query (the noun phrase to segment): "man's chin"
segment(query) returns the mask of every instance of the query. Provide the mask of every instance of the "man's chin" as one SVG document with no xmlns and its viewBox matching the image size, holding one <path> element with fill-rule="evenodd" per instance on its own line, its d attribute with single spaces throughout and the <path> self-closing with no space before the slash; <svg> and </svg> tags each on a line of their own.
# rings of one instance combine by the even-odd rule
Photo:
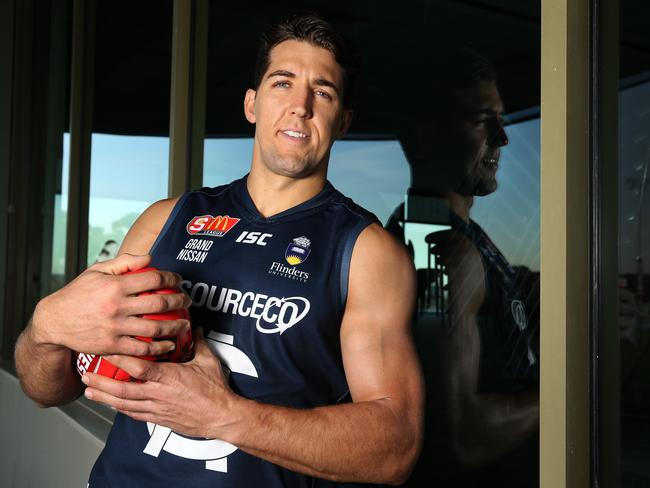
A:
<svg viewBox="0 0 650 488">
<path fill-rule="evenodd" d="M 269 168 L 275 174 L 289 178 L 300 179 L 310 176 L 316 172 L 317 167 L 307 162 L 302 161 L 300 162 L 285 162 L 278 164 L 270 165 Z"/>
<path fill-rule="evenodd" d="M 459 187 L 456 192 L 464 196 L 470 197 L 475 196 L 480 197 L 489 195 L 495 192 L 498 188 L 498 184 L 496 180 L 487 181 L 479 182 L 473 185 L 469 184 L 464 184 Z"/>
<path fill-rule="evenodd" d="M 495 192 L 498 188 L 498 184 L 495 180 L 493 183 L 488 184 L 484 184 L 478 185 L 475 189 L 473 193 L 474 196 L 486 196 L 491 194 Z"/>
</svg>

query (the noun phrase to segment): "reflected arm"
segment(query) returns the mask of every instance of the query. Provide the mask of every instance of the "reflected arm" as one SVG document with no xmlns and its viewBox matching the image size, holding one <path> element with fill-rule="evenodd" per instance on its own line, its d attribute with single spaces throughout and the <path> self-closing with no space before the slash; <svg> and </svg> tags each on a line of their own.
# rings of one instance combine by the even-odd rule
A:
<svg viewBox="0 0 650 488">
<path fill-rule="evenodd" d="M 437 425 L 433 429 L 437 435 L 442 434 L 439 441 L 433 440 L 450 459 L 447 468 L 454 467 L 461 470 L 473 469 L 494 460 L 517 447 L 538 431 L 539 417 L 539 393 L 537 389 L 514 393 L 489 393 L 479 392 L 481 345 L 477 315 L 486 298 L 486 273 L 477 249 L 463 236 L 455 235 L 446 258 L 447 271 L 449 279 L 449 315 L 451 324 L 437 340 L 436 357 L 427 359 L 435 364 L 434 374 L 429 377 L 429 385 L 433 387 L 437 400 L 431 412 L 427 412 L 429 421 Z"/>
</svg>

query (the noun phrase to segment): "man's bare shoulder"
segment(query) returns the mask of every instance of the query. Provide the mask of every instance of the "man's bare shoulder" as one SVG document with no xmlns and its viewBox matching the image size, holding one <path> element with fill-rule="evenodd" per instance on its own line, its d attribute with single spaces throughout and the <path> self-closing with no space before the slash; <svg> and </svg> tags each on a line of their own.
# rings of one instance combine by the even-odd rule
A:
<svg viewBox="0 0 650 488">
<path fill-rule="evenodd" d="M 377 272 L 384 272 L 388 268 L 401 275 L 400 271 L 404 271 L 407 276 L 414 272 L 414 268 L 412 260 L 407 248 L 389 232 L 380 225 L 375 223 L 368 226 L 362 231 L 357 240 L 352 257 L 353 261 L 359 261 L 370 267 L 377 269 Z"/>
<path fill-rule="evenodd" d="M 406 248 L 388 232 L 378 224 L 372 224 L 362 231 L 353 250 L 349 281 L 349 297 L 353 302 L 362 295 L 366 300 L 375 301 L 380 295 L 385 297 L 392 295 L 397 301 L 407 301 L 411 299 L 414 293 L 415 279 L 414 266 Z"/>
<path fill-rule="evenodd" d="M 456 230 L 447 230 L 445 235 L 441 236 L 434 249 L 436 256 L 445 267 L 445 273 L 448 277 L 448 288 L 450 296 L 449 303 L 449 310 L 453 320 L 466 316 L 474 316 L 485 301 L 486 285 L 486 271 L 477 246 L 463 233 Z"/>
<path fill-rule="evenodd" d="M 147 254 L 179 199 L 179 197 L 176 197 L 157 201 L 147 208 L 137 219 L 128 232 L 120 248 L 119 254 L 127 253 L 134 254 Z"/>
<path fill-rule="evenodd" d="M 429 243 L 433 245 L 432 252 L 447 268 L 447 272 L 465 274 L 470 272 L 474 273 L 481 270 L 481 261 L 479 252 L 475 244 L 463 233 L 453 229 L 437 232 L 429 239 Z"/>
</svg>

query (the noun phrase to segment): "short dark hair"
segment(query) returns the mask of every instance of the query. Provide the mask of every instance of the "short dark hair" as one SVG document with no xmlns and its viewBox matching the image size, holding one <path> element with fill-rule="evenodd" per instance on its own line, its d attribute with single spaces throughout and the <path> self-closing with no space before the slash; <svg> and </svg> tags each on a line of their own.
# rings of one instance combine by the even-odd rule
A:
<svg viewBox="0 0 650 488">
<path fill-rule="evenodd" d="M 254 89 L 258 88 L 265 73 L 268 69 L 270 62 L 270 53 L 273 48 L 284 41 L 291 40 L 303 41 L 328 50 L 334 57 L 343 70 L 343 103 L 345 107 L 351 107 L 353 88 L 359 69 L 359 59 L 357 53 L 347 39 L 337 32 L 331 24 L 318 15 L 314 14 L 304 14 L 293 16 L 281 22 L 272 25 L 261 35 L 254 75 Z"/>
<path fill-rule="evenodd" d="M 437 64 L 438 72 L 433 83 L 433 101 L 442 115 L 447 110 L 453 110 L 457 101 L 456 94 L 461 91 L 472 88 L 481 82 L 496 83 L 497 79 L 495 69 L 491 61 L 480 53 L 468 47 L 449 49 Z"/>
<path fill-rule="evenodd" d="M 447 56 L 447 62 L 444 63 L 446 76 L 446 81 L 456 89 L 460 89 L 469 88 L 480 82 L 496 82 L 496 75 L 494 67 L 490 60 L 478 52 L 468 47 L 462 48 L 450 51 Z"/>
<path fill-rule="evenodd" d="M 427 86 L 429 95 L 422 100 L 418 100 L 420 112 L 400 122 L 399 134 L 400 142 L 410 164 L 430 163 L 433 159 L 431 152 L 434 149 L 431 140 L 433 136 L 431 132 L 432 126 L 449 127 L 449 118 L 462 112 L 460 93 L 476 86 L 481 83 L 496 83 L 497 78 L 494 66 L 488 58 L 468 47 L 452 47 L 436 53 L 429 58 L 422 58 L 421 63 L 430 63 L 430 66 L 422 67 L 422 73 L 428 68 L 433 70 L 431 79 L 422 80 Z M 407 92 L 408 99 L 402 103 L 412 103 L 414 95 Z"/>
</svg>

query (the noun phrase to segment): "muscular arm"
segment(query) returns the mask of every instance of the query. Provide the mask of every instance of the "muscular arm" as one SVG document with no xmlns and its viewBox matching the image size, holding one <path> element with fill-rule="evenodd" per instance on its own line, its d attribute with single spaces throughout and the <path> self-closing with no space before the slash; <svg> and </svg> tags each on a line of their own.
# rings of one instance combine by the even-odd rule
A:
<svg viewBox="0 0 650 488">
<path fill-rule="evenodd" d="M 169 349 L 170 343 L 146 343 L 132 339 L 132 335 L 158 335 L 162 332 L 178 329 L 182 324 L 174 323 L 155 324 L 133 316 L 148 311 L 177 308 L 187 301 L 180 294 L 152 300 L 146 297 L 133 297 L 135 293 L 158 287 L 176 287 L 180 279 L 171 273 L 149 273 L 143 279 L 139 276 L 123 277 L 117 275 L 148 265 L 149 257 L 125 255 L 120 258 L 91 266 L 72 282 L 39 302 L 29 323 L 18 339 L 15 350 L 16 369 L 24 392 L 41 406 L 52 406 L 69 402 L 81 394 L 83 387 L 75 370 L 73 359 L 73 350 L 101 354 L 120 352 L 127 354 L 159 354 Z M 173 201 L 164 201 L 153 205 L 140 217 L 128 234 L 122 249 L 144 255 L 156 236 L 173 205 Z"/>
<path fill-rule="evenodd" d="M 350 271 L 349 294 L 341 330 L 341 344 L 345 370 L 353 403 L 302 410 L 268 405 L 239 397 L 227 388 L 221 377 L 218 364 L 198 334 L 195 360 L 183 365 L 157 364 L 124 357 L 116 358 L 117 364 L 139 378 L 148 379 L 144 384 L 123 384 L 88 374 L 88 393 L 95 400 L 107 402 L 136 419 L 150 421 L 188 435 L 223 439 L 252 454 L 290 469 L 314 476 L 341 481 L 395 483 L 404 482 L 416 460 L 422 439 L 423 388 L 421 375 L 409 330 L 414 297 L 414 279 L 411 261 L 401 247 L 380 226 L 371 226 L 362 233 L 354 249 Z M 183 399 L 174 393 L 181 384 L 184 390 Z"/>
<path fill-rule="evenodd" d="M 361 236 L 354 251 L 350 277 L 350 290 L 341 332 L 341 343 L 346 375 L 354 403 L 301 411 L 250 404 L 246 422 L 232 434 L 234 443 L 253 454 L 313 475 L 340 481 L 349 480 L 373 482 L 404 482 L 417 457 L 421 440 L 422 407 L 423 395 L 421 377 L 409 331 L 414 289 L 412 267 L 407 255 L 377 228 L 369 228 Z M 250 419 L 255 428 L 249 428 Z"/>
<path fill-rule="evenodd" d="M 148 254 L 152 246 L 178 200 L 178 198 L 172 198 L 159 201 L 150 206 L 141 214 L 128 231 L 118 251 L 118 255 L 126 253 L 136 255 L 143 255 Z"/>
<path fill-rule="evenodd" d="M 437 444 L 450 456 L 446 468 L 471 469 L 485 464 L 512 450 L 538 430 L 539 414 L 539 394 L 537 390 L 514 393 L 479 393 L 480 351 L 481 347 L 477 316 L 485 298 L 485 271 L 478 252 L 465 237 L 456 235 L 447 258 L 447 271 L 449 278 L 449 315 L 451 323 L 444 336 L 437 339 L 439 343 L 436 349 L 437 376 L 430 381 L 439 398 L 429 419 L 445 425 L 434 430 L 445 433 Z"/>
<path fill-rule="evenodd" d="M 15 363 L 22 390 L 40 406 L 44 407 L 68 403 L 81 395 L 83 387 L 74 368 L 72 351 L 64 346 L 50 343 L 43 339 L 33 336 L 35 328 L 32 318 L 18 339 L 15 348 Z"/>
</svg>

